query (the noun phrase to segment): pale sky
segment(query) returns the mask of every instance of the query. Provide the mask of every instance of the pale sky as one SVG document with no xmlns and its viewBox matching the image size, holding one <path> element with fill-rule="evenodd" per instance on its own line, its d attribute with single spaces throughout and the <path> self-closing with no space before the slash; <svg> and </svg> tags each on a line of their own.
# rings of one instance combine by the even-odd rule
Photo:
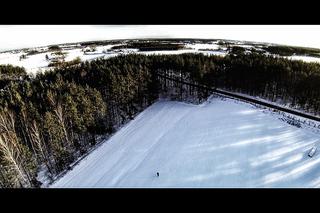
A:
<svg viewBox="0 0 320 213">
<path fill-rule="evenodd" d="M 265 42 L 299 46 L 312 47 L 320 48 L 320 25 L 0 25 L 0 50 L 14 49 L 19 48 L 41 46 L 53 44 L 97 40 L 125 39 L 138 38 L 195 38 L 224 39 L 239 40 Z"/>
</svg>

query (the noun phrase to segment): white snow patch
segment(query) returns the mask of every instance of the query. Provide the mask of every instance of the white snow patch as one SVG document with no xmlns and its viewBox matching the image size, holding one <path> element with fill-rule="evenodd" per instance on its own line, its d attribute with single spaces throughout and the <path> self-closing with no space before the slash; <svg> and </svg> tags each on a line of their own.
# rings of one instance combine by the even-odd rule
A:
<svg viewBox="0 0 320 213">
<path fill-rule="evenodd" d="M 220 45 L 210 43 L 208 44 L 186 44 L 185 47 L 187 48 L 191 48 L 196 50 L 203 49 L 207 49 L 218 50 L 220 47 Z"/>
</svg>

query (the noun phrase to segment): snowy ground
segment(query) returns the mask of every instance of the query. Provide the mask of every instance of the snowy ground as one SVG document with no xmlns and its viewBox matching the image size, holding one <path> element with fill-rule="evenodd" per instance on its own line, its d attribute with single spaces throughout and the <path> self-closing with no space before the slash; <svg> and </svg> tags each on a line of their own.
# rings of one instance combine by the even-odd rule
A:
<svg viewBox="0 0 320 213">
<path fill-rule="evenodd" d="M 20 52 L 16 53 L 4 52 L 6 53 L 0 53 L 0 64 L 11 64 L 15 66 L 21 66 L 26 69 L 27 73 L 34 74 L 50 69 L 47 65 L 51 62 L 46 60 L 46 54 L 50 57 L 52 52 L 45 52 L 33 55 L 30 55 L 25 59 L 20 60 L 20 56 L 26 53 Z M 66 56 L 65 61 L 69 61 L 73 60 L 79 56 L 82 61 L 86 61 L 96 59 L 100 57 L 106 57 L 115 56 L 118 54 L 107 53 L 103 53 L 115 45 L 108 45 L 102 46 L 97 47 L 95 52 L 89 52 L 85 54 L 82 50 L 82 48 L 76 47 L 61 51 L 67 53 Z"/>
<path fill-rule="evenodd" d="M 83 48 L 86 48 L 76 45 L 60 45 L 63 52 L 67 53 L 65 60 L 70 61 L 78 57 L 83 61 L 93 60 L 99 58 L 106 58 L 116 56 L 120 54 L 126 54 L 135 53 L 148 55 L 155 54 L 172 54 L 195 53 L 201 53 L 207 55 L 214 55 L 225 56 L 228 52 L 226 47 L 217 44 L 217 42 L 201 43 L 190 43 L 185 44 L 185 49 L 180 50 L 164 51 L 139 51 L 136 49 L 121 49 L 120 51 L 110 49 L 114 46 L 122 45 L 121 41 L 119 44 L 111 45 L 96 46 L 96 51 L 94 52 L 84 53 Z M 50 56 L 51 52 L 44 52 L 33 55 L 30 55 L 25 59 L 20 60 L 20 55 L 26 54 L 23 50 L 17 51 L 6 52 L 0 53 L 0 64 L 12 64 L 12 65 L 25 67 L 27 73 L 34 74 L 50 69 L 47 65 L 51 62 L 46 60 L 46 53 Z M 320 58 L 301 56 L 295 55 L 297 56 L 285 57 L 293 60 L 301 60 L 307 62 L 320 62 Z M 261 49 L 256 46 L 239 43 L 240 46 L 246 49 L 247 53 L 251 49 Z M 32 48 L 39 51 L 48 50 L 47 47 Z"/>
<path fill-rule="evenodd" d="M 300 60 L 305 62 L 309 62 L 320 63 L 320 58 L 318 57 L 304 56 L 300 56 L 296 55 L 296 56 L 285 57 L 292 60 Z"/>
<path fill-rule="evenodd" d="M 61 51 L 67 53 L 66 56 L 65 61 L 70 61 L 78 57 L 83 61 L 87 61 L 92 60 L 99 58 L 105 58 L 112 57 L 116 56 L 120 54 L 126 54 L 135 53 L 149 55 L 156 54 L 154 55 L 163 54 L 173 54 L 194 53 L 198 53 L 200 52 L 207 55 L 217 55 L 224 56 L 228 53 L 224 50 L 218 50 L 219 45 L 213 44 L 191 44 L 186 46 L 187 49 L 168 51 L 138 51 L 138 49 L 123 49 L 120 51 L 115 50 L 111 50 L 112 47 L 118 45 L 113 45 L 97 46 L 95 52 L 89 52 L 85 54 L 83 51 L 83 47 L 74 46 L 74 45 L 69 46 L 63 45 L 60 47 L 65 48 Z M 47 65 L 51 62 L 46 60 L 46 53 L 50 57 L 52 52 L 46 52 L 33 55 L 29 55 L 26 59 L 19 60 L 21 55 L 26 54 L 22 51 L 17 51 L 15 52 L 8 52 L 0 53 L 0 64 L 11 64 L 15 66 L 20 66 L 24 67 L 29 74 L 35 74 L 50 69 Z M 42 49 L 44 48 L 33 48 L 36 50 Z M 198 50 L 202 48 L 207 50 Z"/>
<path fill-rule="evenodd" d="M 318 146 L 320 139 L 319 135 L 304 129 L 292 126 L 280 120 L 275 116 L 249 104 L 227 99 L 214 98 L 201 105 L 195 105 L 171 101 L 161 101 L 157 102 L 145 110 L 107 141 L 85 158 L 71 171 L 52 185 L 51 187 L 188 187 L 320 187 L 320 157 L 317 152 L 312 159 L 307 156 L 309 150 L 314 146 Z M 160 176 L 155 176 L 158 171 Z"/>
</svg>

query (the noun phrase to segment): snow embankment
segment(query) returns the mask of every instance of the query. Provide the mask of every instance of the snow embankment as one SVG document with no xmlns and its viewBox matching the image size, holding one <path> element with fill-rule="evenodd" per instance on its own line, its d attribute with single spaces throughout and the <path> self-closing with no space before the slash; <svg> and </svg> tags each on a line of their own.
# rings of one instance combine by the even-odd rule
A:
<svg viewBox="0 0 320 213">
<path fill-rule="evenodd" d="M 246 103 L 238 103 L 232 100 L 212 99 L 201 105 L 194 105 L 170 101 L 160 101 L 149 107 L 83 160 L 63 177 L 50 187 L 208 187 L 316 187 L 320 185 L 320 157 L 317 152 L 312 158 L 307 157 L 310 149 L 319 144 L 319 135 L 306 130 L 292 126 L 267 113 Z"/>
</svg>

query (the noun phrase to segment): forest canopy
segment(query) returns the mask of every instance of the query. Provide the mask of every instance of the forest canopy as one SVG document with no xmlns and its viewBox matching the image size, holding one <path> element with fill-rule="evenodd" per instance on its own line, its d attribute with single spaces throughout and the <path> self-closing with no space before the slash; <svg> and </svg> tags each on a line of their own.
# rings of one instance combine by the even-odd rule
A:
<svg viewBox="0 0 320 213">
<path fill-rule="evenodd" d="M 69 66 L 58 67 L 51 71 L 40 73 L 34 77 L 29 77 L 23 68 L 6 65 L 0 65 L 0 187 L 38 187 L 41 183 L 36 179 L 39 171 L 46 171 L 46 175 L 53 180 L 62 172 L 68 169 L 70 164 L 86 153 L 106 136 L 110 135 L 144 109 L 157 100 L 159 96 L 169 95 L 183 101 L 187 97 L 195 99 L 204 99 L 209 95 L 198 88 L 187 87 L 179 83 L 171 83 L 161 78 L 160 74 L 185 81 L 247 94 L 275 101 L 280 99 L 284 102 L 318 115 L 320 111 L 320 65 L 315 63 L 308 63 L 254 53 L 247 53 L 236 47 L 230 54 L 224 57 L 195 54 L 165 55 L 141 55 L 135 54 L 123 55 L 107 59 L 99 59 L 89 62 L 76 63 Z"/>
</svg>

